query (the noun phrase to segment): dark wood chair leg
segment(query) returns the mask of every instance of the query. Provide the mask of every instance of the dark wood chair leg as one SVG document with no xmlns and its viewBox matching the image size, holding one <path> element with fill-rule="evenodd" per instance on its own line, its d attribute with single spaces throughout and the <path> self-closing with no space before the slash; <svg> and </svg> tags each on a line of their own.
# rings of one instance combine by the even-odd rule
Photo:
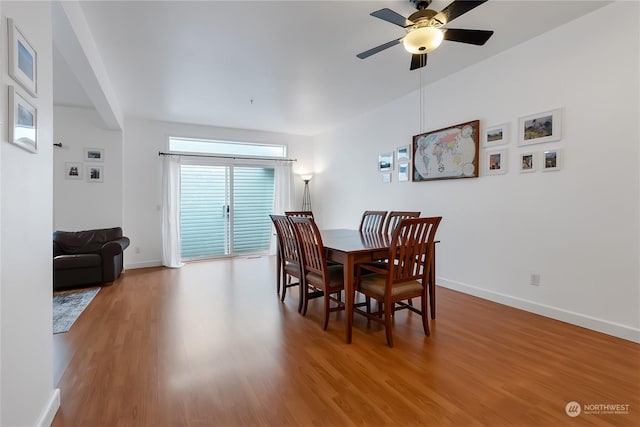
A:
<svg viewBox="0 0 640 427">
<path fill-rule="evenodd" d="M 330 311 L 330 295 L 328 291 L 329 290 L 325 290 L 324 295 L 324 321 L 323 330 L 326 330 L 328 326 L 329 317 Z"/>
<path fill-rule="evenodd" d="M 426 336 L 430 336 L 430 332 L 428 322 L 428 317 L 426 312 L 427 302 L 427 298 L 426 293 L 422 296 L 421 300 L 422 308 L 422 313 L 421 318 L 422 316 L 423 329 Z"/>
<path fill-rule="evenodd" d="M 394 347 L 393 343 L 391 327 L 391 318 L 392 310 L 390 311 L 388 310 L 383 313 L 384 319 L 385 331 L 386 335 L 387 343 L 389 347 Z M 387 309 L 394 306 L 392 305 L 394 304 L 389 304 L 389 307 L 384 307 Z"/>
<path fill-rule="evenodd" d="M 436 296 L 435 294 L 436 290 L 435 259 L 435 252 L 434 250 L 432 260 L 432 264 L 430 269 L 429 282 L 428 286 L 429 288 L 429 293 L 430 315 L 431 319 L 436 319 Z M 426 308 L 426 305 L 422 306 Z"/>
</svg>

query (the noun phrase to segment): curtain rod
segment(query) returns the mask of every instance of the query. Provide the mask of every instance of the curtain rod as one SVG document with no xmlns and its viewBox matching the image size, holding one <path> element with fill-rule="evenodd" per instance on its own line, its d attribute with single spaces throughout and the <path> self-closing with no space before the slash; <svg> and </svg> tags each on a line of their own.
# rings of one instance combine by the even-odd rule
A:
<svg viewBox="0 0 640 427">
<path fill-rule="evenodd" d="M 162 152 L 158 152 L 158 156 L 176 156 L 195 157 L 216 158 L 220 158 L 238 160 L 271 160 L 289 162 L 297 162 L 297 159 L 293 159 L 272 157 L 253 157 L 245 156 L 247 157 L 239 156 L 234 156 L 199 154 L 173 153 Z"/>
</svg>

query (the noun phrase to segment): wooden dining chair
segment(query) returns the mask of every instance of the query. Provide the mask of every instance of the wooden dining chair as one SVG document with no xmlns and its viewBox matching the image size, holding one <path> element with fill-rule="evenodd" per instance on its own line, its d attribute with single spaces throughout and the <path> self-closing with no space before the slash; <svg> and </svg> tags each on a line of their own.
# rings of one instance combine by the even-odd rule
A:
<svg viewBox="0 0 640 427">
<path fill-rule="evenodd" d="M 417 211 L 390 211 L 386 217 L 383 229 L 383 234 L 388 235 L 392 234 L 395 229 L 398 225 L 402 219 L 416 218 L 420 217 L 421 212 Z"/>
<path fill-rule="evenodd" d="M 314 219 L 313 211 L 285 211 L 285 216 L 305 217 Z"/>
<path fill-rule="evenodd" d="M 302 262 L 305 287 L 303 294 L 303 303 L 302 314 L 306 315 L 309 299 L 322 296 L 324 300 L 324 317 L 323 330 L 327 329 L 330 312 L 341 311 L 345 310 L 345 305 L 341 298 L 341 293 L 344 288 L 343 273 L 343 265 L 328 265 L 320 232 L 313 219 L 302 217 L 290 217 L 299 245 Z M 332 301 L 335 305 L 331 306 Z"/>
<path fill-rule="evenodd" d="M 300 286 L 300 295 L 302 296 L 302 286 L 299 285 L 304 282 L 304 278 L 302 274 L 302 268 L 300 260 L 298 245 L 293 227 L 289 218 L 285 215 L 270 215 L 276 230 L 279 254 L 279 264 L 277 267 L 277 292 L 281 297 L 281 301 L 284 301 L 287 288 L 296 286 Z M 299 298 L 298 311 L 302 310 L 303 297 Z M 297 282 L 290 281 L 292 277 L 297 278 Z"/>
<path fill-rule="evenodd" d="M 387 212 L 388 211 L 364 211 L 360 222 L 359 231 L 365 233 L 381 233 L 383 228 L 384 222 Z"/>
<path fill-rule="evenodd" d="M 428 218 L 403 219 L 393 233 L 387 258 L 397 261 L 388 263 L 382 268 L 369 264 L 356 266 L 356 290 L 366 296 L 366 312 L 358 306 L 354 306 L 354 311 L 384 325 L 388 345 L 393 348 L 393 342 L 391 328 L 391 321 L 393 313 L 396 309 L 404 308 L 421 315 L 423 327 L 425 335 L 430 336 L 428 321 L 428 306 L 429 278 L 436 231 L 442 217 L 432 217 Z M 421 304 L 420 309 L 404 302 L 413 298 L 420 298 Z M 376 312 L 371 312 L 370 301 L 371 297 L 378 302 Z M 361 274 L 365 270 L 369 270 L 374 274 Z"/>
</svg>

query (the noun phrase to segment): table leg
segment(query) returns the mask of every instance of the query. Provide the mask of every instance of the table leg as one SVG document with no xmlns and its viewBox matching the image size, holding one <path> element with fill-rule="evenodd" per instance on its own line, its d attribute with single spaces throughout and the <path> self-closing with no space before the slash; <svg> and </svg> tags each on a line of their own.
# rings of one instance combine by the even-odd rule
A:
<svg viewBox="0 0 640 427">
<path fill-rule="evenodd" d="M 349 345 L 352 341 L 353 306 L 354 304 L 354 263 L 352 257 L 347 257 L 346 261 L 343 265 L 343 275 L 345 291 L 345 305 L 346 327 L 346 341 Z"/>
</svg>

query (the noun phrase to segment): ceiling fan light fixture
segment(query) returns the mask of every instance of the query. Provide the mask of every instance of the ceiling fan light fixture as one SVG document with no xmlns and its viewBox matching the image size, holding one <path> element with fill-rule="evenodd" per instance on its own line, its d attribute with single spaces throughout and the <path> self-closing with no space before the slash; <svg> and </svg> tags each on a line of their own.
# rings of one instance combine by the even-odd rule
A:
<svg viewBox="0 0 640 427">
<path fill-rule="evenodd" d="M 440 29 L 428 26 L 417 28 L 412 30 L 404 37 L 403 42 L 404 48 L 409 52 L 413 54 L 426 54 L 433 51 L 439 47 L 444 37 L 444 33 Z"/>
</svg>

